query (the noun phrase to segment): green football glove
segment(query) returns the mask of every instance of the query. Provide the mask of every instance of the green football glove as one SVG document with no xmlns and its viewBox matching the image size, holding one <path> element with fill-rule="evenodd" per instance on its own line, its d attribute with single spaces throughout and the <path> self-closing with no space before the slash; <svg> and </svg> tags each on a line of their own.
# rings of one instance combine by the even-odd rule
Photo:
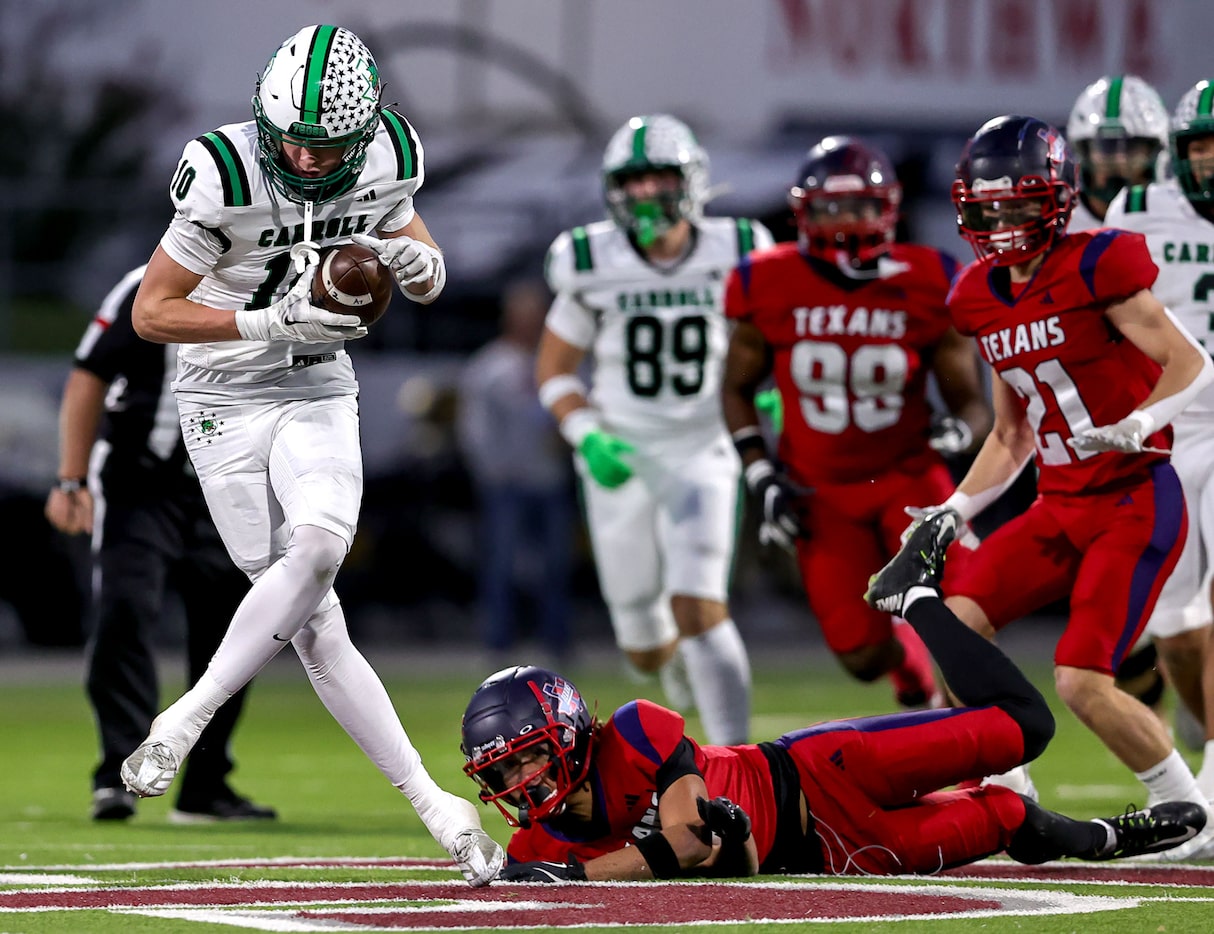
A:
<svg viewBox="0 0 1214 934">
<path fill-rule="evenodd" d="M 586 462 L 592 478 L 601 486 L 608 489 L 614 489 L 625 483 L 633 475 L 633 468 L 620 456 L 635 451 L 631 444 L 609 433 L 596 429 L 586 434 L 579 446 L 579 450 Z"/>
<path fill-rule="evenodd" d="M 757 411 L 768 418 L 771 424 L 773 432 L 777 435 L 781 434 L 783 429 L 783 404 L 779 389 L 772 388 L 755 393 L 754 402 Z"/>
</svg>

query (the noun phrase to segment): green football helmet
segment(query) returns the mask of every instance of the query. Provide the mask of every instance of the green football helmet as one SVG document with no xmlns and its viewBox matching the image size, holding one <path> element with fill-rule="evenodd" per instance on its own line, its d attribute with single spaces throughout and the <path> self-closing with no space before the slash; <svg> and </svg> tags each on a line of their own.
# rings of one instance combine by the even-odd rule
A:
<svg viewBox="0 0 1214 934">
<path fill-rule="evenodd" d="M 329 25 L 309 25 L 287 39 L 273 55 L 258 80 L 252 104 L 258 129 L 259 163 L 274 189 L 295 202 L 325 203 L 352 189 L 365 164 L 367 148 L 377 131 L 380 118 L 382 88 L 375 60 L 363 42 L 349 30 Z M 336 168 L 316 178 L 302 175 L 287 165 L 283 157 L 283 143 L 303 146 L 312 150 L 341 148 L 342 160 Z"/>
<path fill-rule="evenodd" d="M 604 155 L 602 169 L 605 201 L 612 219 L 623 229 L 633 234 L 642 247 L 647 247 L 679 221 L 685 219 L 693 223 L 701 217 L 708 195 L 708 157 L 688 126 L 671 115 L 658 114 L 630 118 L 610 139 Z M 679 173 L 680 182 L 675 191 L 652 198 L 636 198 L 626 192 L 624 184 L 631 176 L 672 168 Z"/>
<path fill-rule="evenodd" d="M 1204 159 L 1202 167 L 1195 166 L 1189 156 L 1189 145 L 1195 138 L 1214 134 L 1214 81 L 1202 79 L 1181 98 L 1172 117 L 1170 132 L 1170 146 L 1174 173 L 1182 189 L 1191 203 L 1204 207 L 1214 205 L 1214 168 Z"/>
</svg>

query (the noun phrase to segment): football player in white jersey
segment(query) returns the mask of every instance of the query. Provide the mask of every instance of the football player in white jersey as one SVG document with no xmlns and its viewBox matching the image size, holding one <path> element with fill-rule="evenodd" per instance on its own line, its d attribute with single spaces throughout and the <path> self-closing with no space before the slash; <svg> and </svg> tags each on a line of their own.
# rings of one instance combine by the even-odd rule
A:
<svg viewBox="0 0 1214 934">
<path fill-rule="evenodd" d="M 318 247 L 354 239 L 375 251 L 410 300 L 428 304 L 443 290 L 444 259 L 414 207 L 413 196 L 424 180 L 423 149 L 405 118 L 380 106 L 381 82 L 372 54 L 355 34 L 332 25 L 311 25 L 288 38 L 270 59 L 256 86 L 252 121 L 225 126 L 187 143 L 169 187 L 176 214 L 150 261 L 132 311 L 135 328 L 146 340 L 181 343 L 175 387 L 185 443 L 217 527 L 233 560 L 254 582 L 202 678 L 154 721 L 147 738 L 122 765 L 126 787 L 143 796 L 163 794 L 215 710 L 290 642 L 327 709 L 397 789 L 408 797 L 433 837 L 450 853 L 473 886 L 490 882 L 504 861 L 501 849 L 483 830 L 474 804 L 440 789 L 421 763 L 378 676 L 351 643 L 341 606 L 331 586 L 356 533 L 363 481 L 355 375 L 343 342 L 366 334 L 357 317 L 330 313 L 309 303 Z"/>
<path fill-rule="evenodd" d="M 603 159 L 604 194 L 611 218 L 561 233 L 550 248 L 545 272 L 554 296 L 536 362 L 539 393 L 572 448 L 583 483 L 589 527 L 599 578 L 618 644 L 637 670 L 672 672 L 681 664 L 710 744 L 745 743 L 749 724 L 750 669 L 746 647 L 730 615 L 726 592 L 735 539 L 740 464 L 723 422 L 718 393 L 729 332 L 722 305 L 724 280 L 743 254 L 774 242 L 758 221 L 702 215 L 708 192 L 708 157 L 689 128 L 671 115 L 634 116 L 612 136 Z M 577 375 L 586 354 L 594 358 L 593 378 L 588 389 Z M 662 678 L 668 694 L 677 694 L 674 678 Z M 672 705 L 689 699 L 671 695 Z"/>
<path fill-rule="evenodd" d="M 1067 139 L 1079 160 L 1081 176 L 1080 195 L 1067 229 L 1071 233 L 1105 226 L 1105 216 L 1112 199 L 1126 186 L 1145 184 L 1163 177 L 1162 167 L 1166 164 L 1169 113 L 1156 89 L 1135 74 L 1103 76 L 1085 88 L 1075 101 L 1067 125 Z"/>
<path fill-rule="evenodd" d="M 1156 88 L 1132 73 L 1102 76 L 1083 90 L 1074 103 L 1067 125 L 1067 138 L 1080 163 L 1081 185 L 1067 231 L 1072 233 L 1106 226 L 1106 215 L 1110 204 L 1123 188 L 1163 179 L 1167 159 L 1169 112 Z M 1149 706 L 1162 720 L 1166 718 L 1164 698 L 1165 682 L 1157 664 L 1157 648 L 1150 632 L 1145 632 L 1117 672 L 1117 685 Z M 1183 719 L 1192 724 L 1191 716 Z"/>
<path fill-rule="evenodd" d="M 1214 349 L 1214 322 L 1211 314 L 1214 278 L 1214 82 L 1202 80 L 1184 95 L 1171 118 L 1170 141 L 1173 177 L 1165 181 L 1124 189 L 1110 206 L 1106 223 L 1143 234 L 1160 272 L 1152 290 L 1183 325 L 1208 351 Z M 1146 630 L 1155 640 L 1178 694 L 1206 727 L 1204 762 L 1197 781 L 1208 798 L 1214 799 L 1214 655 L 1209 649 L 1211 610 L 1209 587 L 1202 582 L 1203 570 L 1209 570 L 1214 539 L 1214 390 L 1206 389 L 1173 422 L 1174 437 L 1172 463 L 1182 482 L 1189 514 L 1188 538 L 1179 562 L 1162 591 Z"/>
</svg>

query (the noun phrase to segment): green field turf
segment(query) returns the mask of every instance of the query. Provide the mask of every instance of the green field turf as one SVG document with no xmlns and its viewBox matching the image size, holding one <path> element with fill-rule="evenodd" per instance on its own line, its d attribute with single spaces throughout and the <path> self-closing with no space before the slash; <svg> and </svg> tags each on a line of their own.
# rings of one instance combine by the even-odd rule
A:
<svg viewBox="0 0 1214 934">
<path fill-rule="evenodd" d="M 13 890 L 12 872 L 41 866 L 88 875 L 90 866 L 137 863 L 311 857 L 443 857 L 404 799 L 386 782 L 323 710 L 293 658 L 276 659 L 255 684 L 234 748 L 239 768 L 231 779 L 239 791 L 280 810 L 278 823 L 180 827 L 167 822 L 172 795 L 142 802 L 138 816 L 125 825 L 95 824 L 88 819 L 89 781 L 96 742 L 77 663 L 43 666 L 11 658 L 0 664 L 0 870 L 0 892 Z M 472 798 L 475 786 L 462 775 L 458 741 L 459 716 L 470 692 L 487 672 L 455 663 L 449 655 L 411 663 L 369 652 L 428 768 L 444 786 Z M 1214 894 L 1213 888 L 1065 885 L 1066 892 L 1172 899 L 1114 911 L 1069 916 L 841 924 L 832 930 L 863 931 L 1104 932 L 1206 932 L 1214 930 L 1214 902 L 1184 902 Z M 764 654 L 756 661 L 754 737 L 763 740 L 813 721 L 847 715 L 888 712 L 891 694 L 885 685 L 863 686 L 846 679 L 830 659 L 812 659 L 800 650 L 787 659 Z M 1080 818 L 1114 814 L 1141 800 L 1141 787 L 1069 713 L 1055 705 L 1058 737 L 1032 770 L 1044 804 Z M 390 882 L 404 879 L 455 880 L 456 872 L 375 868 L 309 870 L 212 868 L 124 869 L 95 874 L 115 885 L 221 880 L 295 879 Z M 0 914 L 0 932 L 75 934 L 233 931 L 234 927 L 108 913 L 107 911 Z M 597 698 L 602 716 L 643 690 L 622 676 L 612 649 L 603 649 L 604 662 L 567 671 L 588 698 Z M 483 808 L 484 823 L 503 843 L 509 831 L 493 809 Z M 1047 669 L 1037 663 L 1028 670 L 1052 701 L 1054 696 Z M 763 925 L 745 930 L 789 931 L 788 925 Z M 170 678 L 164 689 L 176 695 L 182 684 Z"/>
</svg>

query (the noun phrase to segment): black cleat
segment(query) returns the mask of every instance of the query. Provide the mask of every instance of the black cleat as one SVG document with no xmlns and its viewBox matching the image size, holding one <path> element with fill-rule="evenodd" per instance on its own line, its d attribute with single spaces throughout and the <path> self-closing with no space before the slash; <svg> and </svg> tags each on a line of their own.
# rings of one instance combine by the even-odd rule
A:
<svg viewBox="0 0 1214 934">
<path fill-rule="evenodd" d="M 135 816 L 137 796 L 121 787 L 103 787 L 94 790 L 92 797 L 92 819 L 98 821 L 123 821 Z"/>
<path fill-rule="evenodd" d="M 271 807 L 259 805 L 248 799 L 229 791 L 212 800 L 201 802 L 178 803 L 177 807 L 169 813 L 169 822 L 177 824 L 184 824 L 244 821 L 268 821 L 277 819 L 277 812 Z"/>
<path fill-rule="evenodd" d="M 1137 810 L 1132 805 L 1121 816 L 1093 821 L 1113 829 L 1115 839 L 1114 845 L 1090 858 L 1104 860 L 1158 853 L 1178 847 L 1197 837 L 1206 825 L 1208 811 L 1199 804 L 1183 801 L 1172 801 Z"/>
<path fill-rule="evenodd" d="M 960 522 L 960 516 L 950 508 L 930 512 L 916 524 L 900 550 L 887 565 L 870 578 L 864 601 L 879 611 L 901 616 L 904 596 L 909 589 L 916 586 L 929 587 L 939 592 L 939 584 L 942 577 L 946 550 L 956 536 Z"/>
</svg>

